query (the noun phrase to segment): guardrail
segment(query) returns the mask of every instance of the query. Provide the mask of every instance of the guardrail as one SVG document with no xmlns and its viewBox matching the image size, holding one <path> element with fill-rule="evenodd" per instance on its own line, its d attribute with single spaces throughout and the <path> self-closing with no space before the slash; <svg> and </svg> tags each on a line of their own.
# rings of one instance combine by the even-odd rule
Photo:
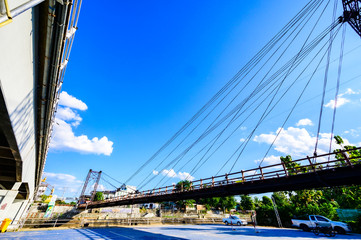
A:
<svg viewBox="0 0 361 240">
<path fill-rule="evenodd" d="M 115 202 L 125 200 L 132 200 L 140 198 L 185 192 L 201 190 L 207 188 L 216 187 L 249 182 L 263 181 L 263 180 L 283 177 L 287 177 L 291 175 L 306 174 L 313 173 L 327 169 L 332 169 L 342 167 L 352 167 L 353 165 L 361 163 L 361 159 L 358 157 L 349 158 L 346 153 L 351 150 L 343 150 L 336 153 L 331 153 L 325 154 L 293 160 L 292 163 L 296 163 L 300 166 L 291 167 L 282 162 L 277 164 L 245 170 L 233 173 L 192 181 L 188 187 L 181 185 L 179 189 L 175 185 L 162 187 L 150 190 L 143 191 L 101 201 L 96 201 L 82 204 L 78 204 L 78 208 L 85 208 L 92 205 L 97 205 L 101 203 Z M 335 159 L 336 154 L 341 154 L 345 157 L 342 159 Z M 361 147 L 353 149 L 358 151 Z"/>
</svg>

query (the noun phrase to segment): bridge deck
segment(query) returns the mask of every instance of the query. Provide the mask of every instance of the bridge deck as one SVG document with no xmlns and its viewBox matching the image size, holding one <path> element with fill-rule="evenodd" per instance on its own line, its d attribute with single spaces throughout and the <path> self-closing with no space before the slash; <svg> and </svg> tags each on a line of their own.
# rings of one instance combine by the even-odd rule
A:
<svg viewBox="0 0 361 240">
<path fill-rule="evenodd" d="M 309 157 L 293 161 L 295 163 L 302 163 L 307 162 L 308 164 L 291 168 L 287 167 L 283 163 L 220 176 L 203 179 L 192 182 L 190 187 L 186 189 L 176 189 L 175 186 L 171 186 L 145 191 L 116 198 L 84 204 L 79 204 L 77 208 L 95 208 L 134 204 L 192 199 L 211 197 L 217 197 L 244 194 L 252 194 L 279 191 L 288 191 L 315 188 L 356 184 L 361 184 L 361 159 L 350 159 L 346 157 L 343 159 L 329 159 L 328 157 L 335 154 L 327 154 L 314 157 Z M 318 163 L 315 158 L 322 159 Z"/>
</svg>

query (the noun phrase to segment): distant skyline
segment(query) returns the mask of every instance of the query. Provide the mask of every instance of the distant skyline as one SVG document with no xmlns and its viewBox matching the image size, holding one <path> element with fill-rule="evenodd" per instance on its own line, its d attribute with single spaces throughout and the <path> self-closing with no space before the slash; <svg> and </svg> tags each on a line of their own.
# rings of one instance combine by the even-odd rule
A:
<svg viewBox="0 0 361 240">
<path fill-rule="evenodd" d="M 103 171 L 123 183 L 170 138 L 230 79 L 308 2 L 280 0 L 276 3 L 263 0 L 250 1 L 206 1 L 160 1 L 153 2 L 109 1 L 111 7 L 117 12 L 108 16 L 102 21 L 95 21 L 94 17 L 99 11 L 96 5 L 84 1 L 79 20 L 79 25 L 64 82 L 55 121 L 53 134 L 44 172 L 48 182 L 54 186 L 57 196 L 77 196 L 89 170 Z M 334 100 L 340 42 L 335 40 L 334 53 L 331 58 L 330 79 L 323 107 L 324 115 L 319 144 L 320 151 L 328 151 L 333 108 L 338 108 L 334 134 L 341 135 L 347 143 L 361 145 L 361 127 L 356 119 L 361 118 L 361 74 L 358 64 L 361 51 L 361 40 L 351 28 L 347 26 L 345 51 L 340 89 L 336 107 Z M 296 158 L 312 154 L 316 137 L 324 68 L 322 63 L 314 84 L 301 100 L 299 106 L 282 130 L 271 151 L 263 161 L 263 165 L 279 163 L 279 157 L 289 154 Z M 246 140 L 258 115 L 241 126 L 231 139 L 232 144 L 192 175 L 191 168 L 155 168 L 156 164 L 151 164 L 127 184 L 138 186 L 146 175 L 165 176 L 167 185 L 185 179 L 197 179 L 211 176 L 216 173 L 223 160 L 227 158 L 233 149 Z M 237 171 L 258 166 L 267 148 L 273 141 L 291 107 L 286 104 L 282 105 L 267 118 L 267 123 L 259 128 L 251 139 L 247 151 L 235 166 Z M 112 189 L 111 185 L 101 181 L 100 189 Z M 298 94 L 299 86 L 289 99 Z M 221 174 L 227 172 L 228 164 Z M 342 13 L 340 2 L 338 12 Z"/>
</svg>

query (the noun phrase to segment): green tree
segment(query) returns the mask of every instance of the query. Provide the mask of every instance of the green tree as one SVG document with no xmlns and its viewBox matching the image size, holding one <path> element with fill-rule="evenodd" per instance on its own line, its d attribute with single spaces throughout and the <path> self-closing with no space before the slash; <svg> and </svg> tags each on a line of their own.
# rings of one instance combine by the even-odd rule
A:
<svg viewBox="0 0 361 240">
<path fill-rule="evenodd" d="M 46 194 L 42 195 L 41 196 L 41 201 L 44 202 L 48 197 L 48 195 L 44 195 Z"/>
<path fill-rule="evenodd" d="M 307 168 L 306 167 L 302 167 L 300 164 L 293 161 L 291 156 L 289 155 L 285 156 L 287 157 L 280 157 L 281 162 L 284 163 L 285 166 L 289 174 L 290 175 L 294 175 L 300 172 L 306 173 L 307 172 Z"/>
<path fill-rule="evenodd" d="M 99 201 L 104 200 L 104 196 L 103 192 L 96 192 L 94 199 L 94 201 Z"/>
<path fill-rule="evenodd" d="M 256 208 L 260 207 L 262 204 L 262 202 L 258 197 L 254 197 L 253 202 L 254 200 L 255 208 Z"/>
<path fill-rule="evenodd" d="M 267 196 L 263 196 L 262 199 L 263 206 L 264 205 L 269 206 L 273 206 L 272 200 L 268 197 Z"/>
<path fill-rule="evenodd" d="M 272 195 L 272 196 L 274 199 L 276 203 L 276 205 L 285 206 L 290 204 L 289 198 L 287 196 L 287 192 L 274 192 Z"/>
<path fill-rule="evenodd" d="M 203 198 L 199 199 L 198 203 L 203 204 L 206 208 L 207 210 L 214 209 L 218 208 L 219 204 L 220 198 L 216 197 L 213 197 L 209 198 Z"/>
<path fill-rule="evenodd" d="M 177 183 L 175 187 L 176 191 L 181 191 L 190 190 L 191 188 L 191 182 L 187 180 L 182 180 Z M 193 207 L 196 202 L 192 199 L 187 199 L 189 200 L 180 200 L 176 202 L 176 204 L 180 209 L 185 210 L 185 208 L 186 206 Z"/>
<path fill-rule="evenodd" d="M 360 164 L 361 156 L 361 149 L 357 149 L 355 146 L 351 145 L 343 145 L 344 143 L 343 139 L 339 136 L 337 134 L 334 138 L 336 142 L 341 148 L 340 149 L 336 149 L 335 148 L 334 153 L 336 153 L 336 159 L 340 160 L 339 165 L 346 166 L 347 164 L 346 160 L 344 159 L 348 158 L 352 164 Z M 345 151 L 346 149 L 346 152 L 342 152 L 340 151 Z"/>
<path fill-rule="evenodd" d="M 323 190 L 324 198 L 325 198 L 329 201 L 336 201 L 340 208 L 345 209 L 360 209 L 361 207 L 361 186 L 359 185 L 353 185 L 355 186 L 342 187 L 338 187 L 324 188 Z"/>
<path fill-rule="evenodd" d="M 177 191 L 188 190 L 192 189 L 191 188 L 191 182 L 187 180 L 183 180 L 177 183 L 175 188 L 176 188 Z"/>
<path fill-rule="evenodd" d="M 350 209 L 361 209 L 361 186 L 343 186 L 341 187 L 331 187 L 319 189 L 303 190 L 288 192 L 276 192 L 272 195 L 275 200 L 283 226 L 291 226 L 291 217 L 312 214 L 322 215 L 333 220 L 338 220 L 337 209 L 339 208 Z M 352 164 L 359 164 L 361 159 L 361 150 L 356 149 L 356 147 L 351 145 L 346 145 L 343 139 L 339 136 L 335 136 L 334 139 L 340 148 L 335 150 L 336 157 L 339 161 L 338 164 L 345 167 L 348 158 Z M 260 225 L 264 225 L 277 226 L 277 224 L 271 199 L 264 197 L 262 199 L 262 204 L 257 205 L 257 220 Z M 293 162 L 291 156 L 287 155 L 286 157 L 281 157 L 281 160 L 284 164 L 290 175 L 294 175 L 300 172 L 307 172 L 309 169 Z M 354 222 L 355 226 L 361 225 L 361 221 L 359 222 Z"/>
<path fill-rule="evenodd" d="M 322 215 L 331 219 L 337 219 L 337 214 L 336 210 L 338 206 L 337 202 L 329 200 L 330 199 L 325 198 L 323 190 L 301 190 L 299 191 L 295 191 L 294 193 L 290 193 L 290 199 L 292 203 L 293 209 L 293 213 L 298 216 L 303 215 L 315 214 L 316 215 Z"/>
<path fill-rule="evenodd" d="M 196 200 L 190 199 L 186 200 L 179 200 L 175 202 L 178 208 L 184 211 L 186 207 L 186 206 L 191 207 L 193 207 L 196 202 L 194 201 Z"/>
<path fill-rule="evenodd" d="M 256 209 L 257 215 L 257 222 L 259 225 L 268 226 L 277 226 L 277 221 L 274 210 L 272 205 L 268 205 L 262 204 L 261 206 Z"/>
<path fill-rule="evenodd" d="M 243 195 L 242 194 L 241 199 L 240 205 L 243 210 L 255 210 L 255 205 L 252 199 L 249 195 Z"/>
<path fill-rule="evenodd" d="M 66 202 L 62 200 L 57 200 L 56 199 L 55 204 L 58 205 L 66 204 Z"/>
<path fill-rule="evenodd" d="M 223 210 L 223 211 L 225 214 L 225 210 L 229 210 L 234 209 L 237 203 L 234 197 L 235 196 L 226 196 L 228 197 L 223 197 L 219 198 L 219 202 L 218 204 L 219 208 Z"/>
</svg>

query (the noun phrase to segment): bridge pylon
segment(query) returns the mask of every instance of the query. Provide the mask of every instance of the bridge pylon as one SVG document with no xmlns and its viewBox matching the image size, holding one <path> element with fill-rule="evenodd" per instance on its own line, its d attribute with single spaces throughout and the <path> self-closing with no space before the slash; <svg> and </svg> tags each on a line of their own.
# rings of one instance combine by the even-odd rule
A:
<svg viewBox="0 0 361 240">
<path fill-rule="evenodd" d="M 342 0 L 343 8 L 344 9 L 343 16 L 342 18 L 343 22 L 348 22 L 352 28 L 356 31 L 356 32 L 361 38 L 361 0 Z"/>
<path fill-rule="evenodd" d="M 95 196 L 96 192 L 100 179 L 102 172 L 103 171 L 94 171 L 91 169 L 90 169 L 87 176 L 83 186 L 82 191 L 79 198 L 79 203 L 86 203 L 87 200 L 93 201 Z M 86 195 L 86 191 L 88 187 L 94 180 L 95 182 L 93 188 L 93 189 L 90 193 L 90 195 Z"/>
</svg>

